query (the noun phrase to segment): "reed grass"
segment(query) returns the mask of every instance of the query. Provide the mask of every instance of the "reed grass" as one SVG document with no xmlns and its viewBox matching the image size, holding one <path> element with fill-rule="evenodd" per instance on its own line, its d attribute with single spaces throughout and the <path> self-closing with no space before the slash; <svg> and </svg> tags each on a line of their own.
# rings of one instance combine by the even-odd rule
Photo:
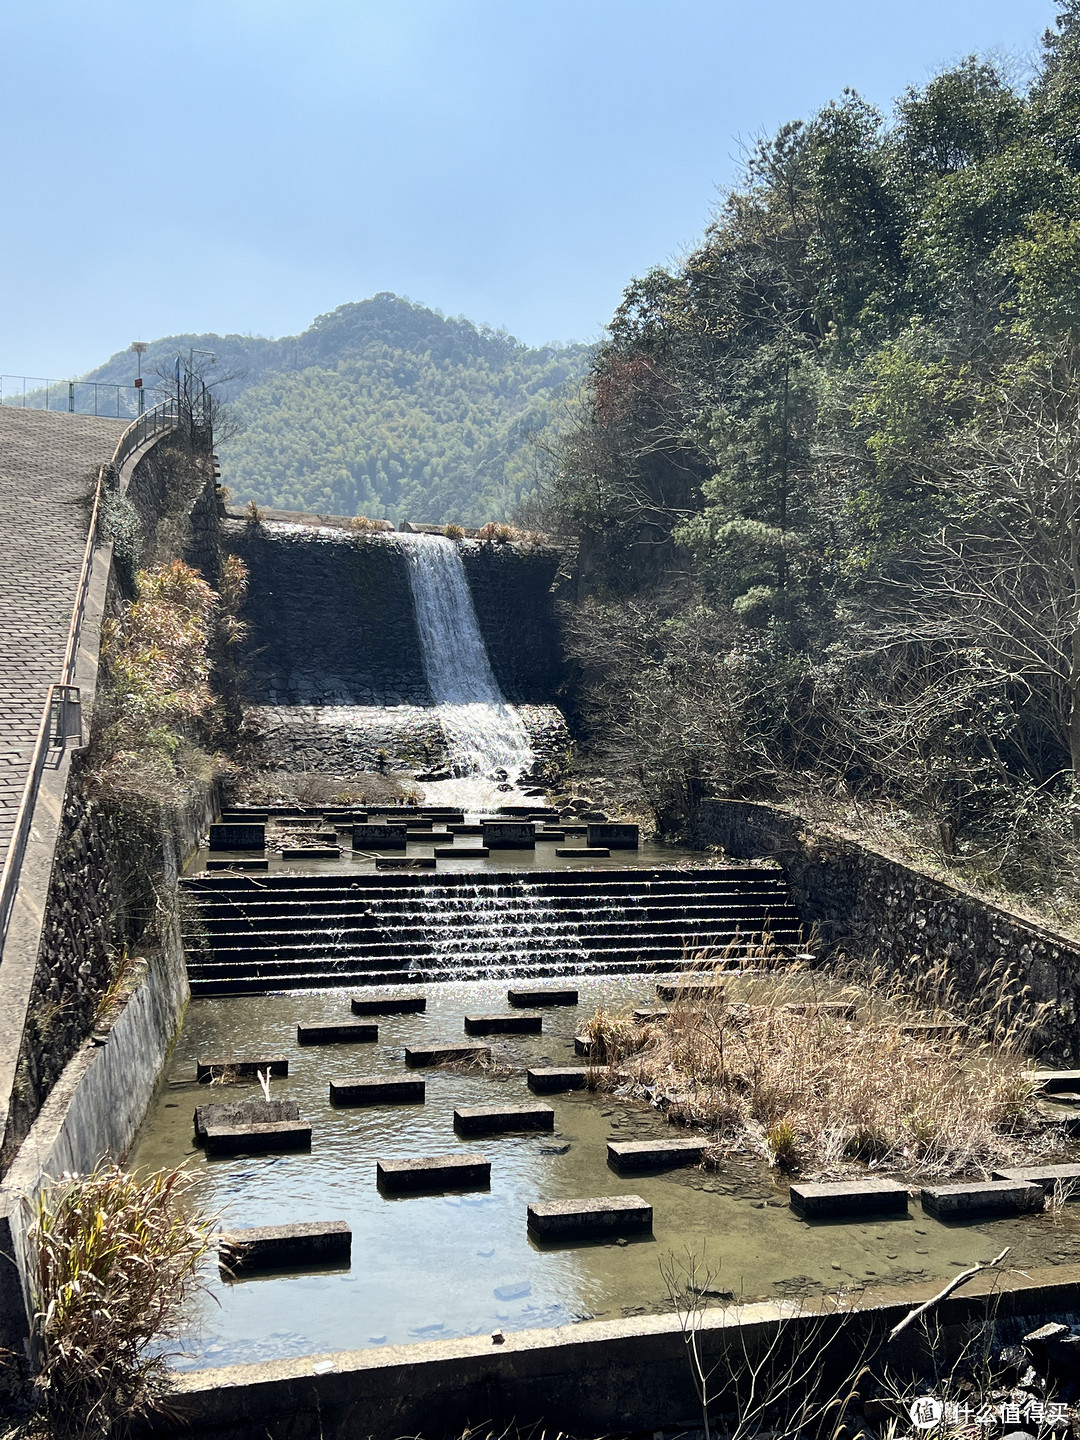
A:
<svg viewBox="0 0 1080 1440">
<path fill-rule="evenodd" d="M 216 1221 L 191 1211 L 187 1196 L 194 1179 L 180 1168 L 137 1176 L 108 1163 L 86 1176 L 66 1176 L 37 1199 L 29 1232 L 35 1310 L 33 1337 L 40 1369 L 36 1388 L 46 1435 L 61 1440 L 108 1434 L 114 1438 L 154 1407 L 166 1387 L 168 1356 L 161 1343 L 177 1335 L 193 1291 L 199 1286 L 198 1271 Z"/>
<path fill-rule="evenodd" d="M 918 986 L 920 1005 L 912 1004 L 911 981 L 872 988 L 819 977 L 764 951 L 747 962 L 766 971 L 760 978 L 741 980 L 731 973 L 730 956 L 697 958 L 686 980 L 725 979 L 724 992 L 705 998 L 681 987 L 665 1018 L 638 1025 L 628 1016 L 599 1012 L 583 1027 L 617 1071 L 608 1083 L 641 1085 L 664 1106 L 669 1118 L 705 1127 L 715 1134 L 715 1155 L 751 1149 L 782 1170 L 841 1174 L 856 1161 L 922 1178 L 985 1172 L 991 1166 L 1047 1152 L 1056 1134 L 1037 1108 L 1023 1041 L 1039 1016 L 1016 1007 L 1008 976 L 1000 975 L 997 994 L 984 992 L 979 1022 L 956 1011 L 955 995 L 939 986 L 938 998 L 954 1002 L 952 1010 L 933 1003 L 929 985 Z M 939 1035 L 905 1034 L 901 1025 L 944 1020 L 951 1028 Z M 855 1001 L 858 1017 L 852 1021 L 825 1008 L 834 1000 Z"/>
</svg>

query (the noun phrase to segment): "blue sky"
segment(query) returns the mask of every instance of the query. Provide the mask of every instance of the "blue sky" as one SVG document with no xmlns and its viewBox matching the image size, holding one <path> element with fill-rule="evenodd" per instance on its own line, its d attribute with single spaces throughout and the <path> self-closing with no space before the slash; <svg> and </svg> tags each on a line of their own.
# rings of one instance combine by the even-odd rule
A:
<svg viewBox="0 0 1080 1440">
<path fill-rule="evenodd" d="M 511 331 L 526 342 L 597 338 L 630 276 L 677 256 L 700 235 L 720 189 L 736 175 L 743 144 L 787 119 L 807 115 L 849 84 L 880 106 L 966 53 L 996 51 L 1030 65 L 1055 6 L 1042 0 L 781 0 L 752 4 L 723 0 L 195 0 L 166 5 L 160 0 L 0 0 L 0 105 L 5 143 L 0 154 L 0 371 L 64 377 L 85 371 L 134 339 L 194 331 L 289 335 L 336 305 L 386 290 Z"/>
</svg>

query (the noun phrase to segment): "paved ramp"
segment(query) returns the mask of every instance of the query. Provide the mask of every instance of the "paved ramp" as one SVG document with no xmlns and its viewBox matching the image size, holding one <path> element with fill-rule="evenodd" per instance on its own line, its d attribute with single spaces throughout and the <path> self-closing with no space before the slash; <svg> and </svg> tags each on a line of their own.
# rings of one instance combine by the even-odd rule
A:
<svg viewBox="0 0 1080 1440">
<path fill-rule="evenodd" d="M 83 504 L 98 466 L 110 460 L 127 421 L 0 406 L 0 866 L 5 857 L 40 723 L 48 685 L 59 682 L 86 541 L 89 512 Z"/>
</svg>

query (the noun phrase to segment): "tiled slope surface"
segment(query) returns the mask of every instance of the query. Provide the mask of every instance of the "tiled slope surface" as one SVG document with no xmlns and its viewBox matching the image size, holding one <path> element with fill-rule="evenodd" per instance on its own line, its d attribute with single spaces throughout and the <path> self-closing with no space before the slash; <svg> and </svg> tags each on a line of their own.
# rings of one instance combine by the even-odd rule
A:
<svg viewBox="0 0 1080 1440">
<path fill-rule="evenodd" d="M 84 501 L 99 465 L 110 460 L 127 421 L 0 407 L 0 866 L 5 858 L 49 684 L 59 681 L 86 538 L 88 514 Z"/>
</svg>

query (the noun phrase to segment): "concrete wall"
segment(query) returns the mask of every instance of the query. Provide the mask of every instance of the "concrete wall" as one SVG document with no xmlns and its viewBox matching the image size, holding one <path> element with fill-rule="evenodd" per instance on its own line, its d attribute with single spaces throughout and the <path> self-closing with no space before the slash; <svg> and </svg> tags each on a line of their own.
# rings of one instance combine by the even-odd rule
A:
<svg viewBox="0 0 1080 1440">
<path fill-rule="evenodd" d="M 679 1318 L 668 1315 L 513 1333 L 497 1346 L 485 1337 L 346 1352 L 183 1374 L 169 1398 L 169 1411 L 143 1433 L 189 1436 L 193 1440 L 391 1440 L 400 1436 L 458 1436 L 471 1427 L 498 1434 L 506 1425 L 541 1426 L 550 1434 L 619 1434 L 665 1426 L 701 1427 Z M 925 1331 L 915 1324 L 889 1345 L 886 1332 L 913 1307 L 936 1293 L 933 1284 L 856 1297 L 840 1308 L 828 1299 L 800 1307 L 797 1302 L 708 1309 L 701 1318 L 700 1345 L 707 1364 L 713 1364 L 714 1416 L 731 1390 L 730 1373 L 745 1373 L 748 1358 L 760 1364 L 760 1395 L 773 1375 L 783 1377 L 794 1359 L 819 1381 L 826 1395 L 842 1393 L 865 1361 L 873 1360 L 879 1373 L 886 1362 L 895 1381 L 919 1374 L 944 1375 L 974 1330 L 988 1319 L 996 1321 L 998 1342 L 1011 1343 L 1052 1316 L 1067 1319 L 1076 1311 L 1080 1266 L 1010 1275 L 1002 1294 L 994 1294 L 995 1279 L 981 1276 L 934 1311 L 933 1351 L 930 1355 Z"/>
<path fill-rule="evenodd" d="M 1046 1003 L 1049 1007 L 1036 1036 L 1036 1050 L 1046 1059 L 1074 1065 L 1080 1056 L 1080 945 L 1075 940 L 985 901 L 949 883 L 885 855 L 849 835 L 827 827 L 808 825 L 792 812 L 758 803 L 706 800 L 700 807 L 698 838 L 702 843 L 719 845 L 734 858 L 772 858 L 785 873 L 802 921 L 816 926 L 826 947 L 865 957 L 877 956 L 882 964 L 901 972 L 913 964 L 945 960 L 951 978 L 965 997 L 978 998 L 984 991 L 984 978 L 989 967 L 1012 968 L 1019 1002 L 1026 1006 Z"/>
<path fill-rule="evenodd" d="M 515 704 L 542 703 L 553 701 L 563 680 L 563 661 L 552 593 L 559 557 L 555 552 L 518 552 L 511 547 L 468 542 L 462 546 L 462 557 L 480 628 L 487 647 L 494 674 L 507 700 Z"/>
</svg>

